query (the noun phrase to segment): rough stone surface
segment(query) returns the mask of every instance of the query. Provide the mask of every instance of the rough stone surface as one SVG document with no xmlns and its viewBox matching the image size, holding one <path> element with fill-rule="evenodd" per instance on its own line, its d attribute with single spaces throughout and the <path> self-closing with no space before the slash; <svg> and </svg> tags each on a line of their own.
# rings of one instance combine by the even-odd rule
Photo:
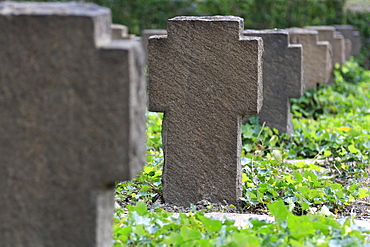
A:
<svg viewBox="0 0 370 247">
<path fill-rule="evenodd" d="M 345 44 L 345 40 L 342 34 L 337 34 L 334 27 L 332 26 L 309 26 L 305 27 L 305 28 L 318 31 L 319 42 L 320 41 L 328 41 L 331 45 L 332 46 L 333 58 L 332 63 L 333 61 L 333 67 L 334 67 L 336 63 L 337 63 L 341 65 L 345 62 L 345 50 L 346 52 Z"/>
<path fill-rule="evenodd" d="M 305 85 L 306 89 L 317 89 L 317 83 L 328 83 L 330 80 L 332 72 L 332 57 L 331 46 L 329 42 L 325 41 L 318 41 L 318 32 L 313 30 L 309 30 L 301 28 L 290 28 L 286 29 L 290 35 L 290 43 L 295 44 L 302 44 L 303 50 L 304 71 Z"/>
<path fill-rule="evenodd" d="M 361 45 L 361 38 L 359 32 L 355 31 L 355 30 L 354 26 L 350 25 L 334 25 L 335 29 L 341 33 L 345 38 L 351 41 L 351 51 L 350 55 L 352 56 L 356 56 L 360 55 L 362 43 Z"/>
<path fill-rule="evenodd" d="M 145 29 L 147 30 L 143 30 L 141 34 L 141 39 L 142 45 L 146 55 L 147 57 L 147 52 L 148 40 L 150 36 L 157 35 L 167 35 L 167 30 L 163 29 Z"/>
<path fill-rule="evenodd" d="M 110 22 L 110 10 L 92 4 L 78 3 L 30 3 L 2 2 L 0 6 L 0 131 L 0 246 L 26 246 L 49 247 L 81 246 L 91 247 L 111 246 L 112 215 L 114 208 L 114 182 L 120 180 L 128 180 L 138 173 L 145 162 L 145 86 L 143 70 L 142 50 L 140 44 L 129 41 L 111 41 Z"/>
<path fill-rule="evenodd" d="M 303 66 L 302 45 L 289 45 L 289 33 L 283 30 L 264 30 L 260 31 L 254 30 L 244 30 L 243 33 L 246 36 L 257 36 L 263 38 L 264 46 L 263 81 L 263 105 L 259 114 L 261 125 L 264 121 L 267 126 L 278 129 L 280 133 L 285 133 L 292 134 L 294 130 L 290 112 L 290 105 L 289 98 L 297 98 L 302 96 L 304 91 Z"/>
<path fill-rule="evenodd" d="M 163 194 L 165 202 L 188 206 L 204 199 L 213 202 L 225 202 L 236 205 L 241 194 L 241 167 L 240 163 L 241 141 L 241 126 L 242 116 L 248 114 L 257 114 L 262 104 L 262 61 L 263 46 L 262 39 L 257 37 L 241 37 L 243 18 L 215 16 L 216 17 L 178 17 L 168 20 L 168 36 L 153 36 L 149 39 L 148 52 L 149 81 L 148 85 L 149 111 L 164 112 L 163 129 L 163 144 L 165 160 L 163 174 Z"/>
</svg>

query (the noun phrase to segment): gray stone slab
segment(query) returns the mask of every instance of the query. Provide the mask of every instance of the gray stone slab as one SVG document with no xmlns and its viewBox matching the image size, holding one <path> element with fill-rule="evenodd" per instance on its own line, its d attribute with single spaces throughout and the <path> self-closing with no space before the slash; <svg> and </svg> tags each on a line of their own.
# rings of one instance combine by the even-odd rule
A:
<svg viewBox="0 0 370 247">
<path fill-rule="evenodd" d="M 327 41 L 331 44 L 332 48 L 333 56 L 332 62 L 333 60 L 333 68 L 337 62 L 339 64 L 341 65 L 346 61 L 345 54 L 346 49 L 345 44 L 345 40 L 343 36 L 343 35 L 337 33 L 334 27 L 332 26 L 308 26 L 304 28 L 318 31 L 318 35 L 319 41 Z"/>
<path fill-rule="evenodd" d="M 242 37 L 243 19 L 238 17 L 178 17 L 168 20 L 168 36 L 154 36 L 149 39 L 148 55 L 149 83 L 148 81 L 149 111 L 164 112 L 163 129 L 163 144 L 165 160 L 163 174 L 163 194 L 165 202 L 186 206 L 204 199 L 214 203 L 220 202 L 225 203 L 238 204 L 241 193 L 241 167 L 240 163 L 241 143 L 241 126 L 242 116 L 248 114 L 257 114 L 262 104 L 262 60 L 263 46 L 262 39 L 257 37 Z"/>
<path fill-rule="evenodd" d="M 355 31 L 355 27 L 351 25 L 334 25 L 335 29 L 341 33 L 345 38 L 350 40 L 352 44 L 351 45 L 351 51 L 350 55 L 352 56 L 356 56 L 360 55 L 362 45 L 361 40 L 361 38 L 359 32 Z"/>
<path fill-rule="evenodd" d="M 345 44 L 346 50 L 345 57 L 346 59 L 344 60 L 349 61 L 351 56 L 352 50 L 352 41 L 349 39 L 345 39 Z"/>
<path fill-rule="evenodd" d="M 112 35 L 112 39 L 121 39 L 128 36 L 128 27 L 124 25 L 116 24 L 111 24 Z"/>
<path fill-rule="evenodd" d="M 140 171 L 145 162 L 145 86 L 142 50 L 139 42 L 125 41 L 111 41 L 110 23 L 111 18 L 109 9 L 86 3 L 38 3 L 2 2 L 0 6 L 0 180 L 0 246 L 19 246 L 55 247 L 77 246 L 112 246 L 112 222 L 114 206 L 114 189 L 115 181 L 130 179 Z"/>
<path fill-rule="evenodd" d="M 345 61 L 349 61 L 351 56 L 352 48 L 352 43 L 350 39 L 348 39 L 344 38 L 345 46 Z M 344 37 L 341 32 L 336 31 L 337 36 L 338 35 L 342 35 Z"/>
<path fill-rule="evenodd" d="M 325 41 L 318 41 L 318 33 L 317 31 L 300 28 L 290 28 L 286 29 L 290 35 L 290 44 L 302 44 L 303 50 L 304 73 L 305 83 L 305 89 L 316 89 L 318 83 L 326 83 L 330 82 L 333 67 L 332 64 L 332 57 L 331 46 L 329 42 Z"/>
<path fill-rule="evenodd" d="M 259 114 L 261 125 L 264 121 L 268 127 L 279 129 L 279 133 L 285 133 L 292 134 L 294 130 L 290 112 L 290 104 L 289 99 L 301 97 L 304 91 L 303 68 L 303 62 L 302 47 L 300 44 L 296 45 L 289 44 L 289 32 L 282 30 L 244 30 L 242 35 L 249 36 L 257 36 L 263 38 L 264 48 L 263 79 L 263 105 Z"/>
<path fill-rule="evenodd" d="M 359 56 L 361 52 L 362 44 L 360 32 L 356 31 L 354 31 L 353 34 L 353 52 L 354 56 Z"/>
<path fill-rule="evenodd" d="M 111 29 L 112 35 L 111 35 L 113 40 L 130 39 L 135 40 L 136 38 L 136 36 L 128 33 L 128 27 L 124 25 L 116 24 L 111 24 Z"/>
</svg>

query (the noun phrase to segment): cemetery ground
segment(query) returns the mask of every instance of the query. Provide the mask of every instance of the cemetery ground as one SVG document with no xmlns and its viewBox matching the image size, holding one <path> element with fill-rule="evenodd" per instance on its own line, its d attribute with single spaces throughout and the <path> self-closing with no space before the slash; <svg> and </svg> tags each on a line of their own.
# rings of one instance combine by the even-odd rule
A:
<svg viewBox="0 0 370 247">
<path fill-rule="evenodd" d="M 203 201 L 188 208 L 181 208 L 163 203 L 161 193 L 161 179 L 163 159 L 163 152 L 161 148 L 161 126 L 162 114 L 148 112 L 147 129 L 147 164 L 141 174 L 132 181 L 116 183 L 116 210 L 114 218 L 114 246 L 369 246 L 369 231 L 353 224 L 354 219 L 370 220 L 370 203 L 366 200 L 370 194 L 367 188 L 370 146 L 370 71 L 363 70 L 355 61 L 351 60 L 335 70 L 335 83 L 330 85 L 320 85 L 317 91 L 308 90 L 303 97 L 291 100 L 291 109 L 295 130 L 292 136 L 285 135 L 259 124 L 256 116 L 250 117 L 250 122 L 242 126 L 243 151 L 242 156 L 242 168 L 243 194 L 240 205 L 216 205 Z M 251 219 L 244 227 L 235 226 L 233 221 L 212 219 L 204 216 L 205 212 L 214 211 L 272 215 L 275 221 Z M 180 212 L 175 218 L 172 212 Z"/>
</svg>

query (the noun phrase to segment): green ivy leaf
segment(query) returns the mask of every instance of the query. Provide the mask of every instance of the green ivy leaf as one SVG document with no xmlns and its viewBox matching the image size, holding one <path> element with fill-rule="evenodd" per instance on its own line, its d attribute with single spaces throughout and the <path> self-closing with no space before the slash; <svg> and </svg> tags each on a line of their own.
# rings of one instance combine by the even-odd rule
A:
<svg viewBox="0 0 370 247">
<path fill-rule="evenodd" d="M 364 188 L 359 188 L 359 196 L 358 194 L 359 199 L 366 198 L 364 197 L 370 196 L 370 191 L 368 189 Z"/>
<path fill-rule="evenodd" d="M 184 225 L 185 226 L 182 226 L 180 230 L 180 234 L 184 242 L 191 240 L 195 240 L 200 238 L 201 237 L 201 233 L 198 231 L 190 228 Z"/>
<path fill-rule="evenodd" d="M 199 219 L 203 224 L 206 230 L 210 232 L 216 232 L 221 230 L 222 226 L 222 222 L 216 219 L 212 219 L 199 214 L 199 216 L 197 213 L 197 219 Z"/>
<path fill-rule="evenodd" d="M 177 232 L 171 232 L 168 236 L 164 238 L 163 243 L 167 244 L 169 246 L 182 246 L 183 242 L 184 242 L 182 236 Z"/>
<path fill-rule="evenodd" d="M 229 244 L 229 246 L 248 247 L 257 247 L 261 246 L 260 242 L 257 236 L 240 232 L 241 233 L 234 233 L 233 236 L 232 234 L 228 240 Z"/>
<path fill-rule="evenodd" d="M 279 200 L 267 206 L 271 213 L 275 218 L 277 220 L 286 220 L 288 216 L 290 213 L 284 203 L 280 198 Z"/>
<path fill-rule="evenodd" d="M 281 162 L 283 161 L 282 156 L 282 154 L 280 150 L 273 150 L 271 153 L 271 154 L 277 162 Z"/>
<path fill-rule="evenodd" d="M 315 230 L 314 226 L 310 220 L 305 215 L 303 216 L 290 215 L 288 218 L 288 225 L 290 233 L 291 234 L 293 238 L 297 239 L 297 240 L 314 234 Z"/>
<path fill-rule="evenodd" d="M 351 153 L 355 154 L 359 152 L 357 148 L 356 150 L 356 148 L 353 144 L 349 146 L 348 145 L 348 149 Z"/>
<path fill-rule="evenodd" d="M 138 215 L 143 216 L 147 211 L 147 207 L 145 202 L 143 201 L 139 201 L 135 206 L 131 205 L 129 205 L 127 206 L 128 210 L 132 212 L 136 211 Z"/>
<path fill-rule="evenodd" d="M 278 136 L 274 135 L 270 138 L 269 142 L 271 146 L 275 146 L 278 140 L 279 140 Z"/>
</svg>

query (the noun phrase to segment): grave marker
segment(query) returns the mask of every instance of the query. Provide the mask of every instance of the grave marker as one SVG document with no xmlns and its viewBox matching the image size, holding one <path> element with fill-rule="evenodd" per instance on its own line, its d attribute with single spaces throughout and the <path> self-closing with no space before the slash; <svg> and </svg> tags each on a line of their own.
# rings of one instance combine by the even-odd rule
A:
<svg viewBox="0 0 370 247">
<path fill-rule="evenodd" d="M 289 33 L 283 30 L 244 30 L 243 34 L 247 36 L 257 36 L 263 38 L 264 46 L 263 81 L 263 105 L 258 115 L 261 123 L 265 122 L 267 126 L 278 129 L 280 133 L 285 133 L 292 134 L 294 130 L 290 112 L 290 105 L 289 98 L 297 98 L 302 96 L 304 91 L 303 66 L 302 45 L 289 45 Z"/>
<path fill-rule="evenodd" d="M 362 43 L 361 45 L 361 39 L 360 34 L 357 30 L 356 32 L 354 26 L 350 25 L 334 25 L 335 29 L 341 33 L 345 38 L 351 41 L 351 51 L 350 55 L 352 56 L 356 56 L 360 55 Z"/>
<path fill-rule="evenodd" d="M 338 35 L 342 35 L 344 38 L 345 48 L 345 61 L 349 61 L 350 59 L 351 54 L 352 50 L 352 44 L 351 40 L 345 38 L 342 34 L 341 32 L 336 31 L 337 36 Z"/>
<path fill-rule="evenodd" d="M 261 38 L 242 37 L 243 18 L 215 16 L 216 17 L 176 17 L 168 20 L 168 36 L 153 36 L 149 39 L 148 54 L 149 81 L 148 85 L 149 111 L 164 112 L 163 129 L 163 145 L 165 156 L 165 161 L 163 173 L 163 194 L 165 202 L 186 206 L 204 199 L 214 203 L 226 203 L 237 204 L 241 195 L 241 167 L 240 163 L 241 141 L 241 123 L 243 115 L 258 113 L 262 102 L 262 61 L 263 44 Z"/>
<path fill-rule="evenodd" d="M 302 44 L 303 50 L 304 73 L 305 83 L 305 89 L 317 89 L 317 83 L 328 83 L 330 80 L 332 72 L 332 57 L 331 46 L 329 42 L 325 41 L 318 41 L 318 32 L 301 28 L 290 28 L 286 29 L 290 35 L 290 44 Z"/>
<path fill-rule="evenodd" d="M 333 58 L 332 63 L 333 61 L 333 69 L 336 63 L 337 63 L 341 65 L 345 62 L 345 41 L 343 35 L 339 34 L 336 32 L 334 27 L 330 26 L 308 26 L 304 28 L 306 28 L 310 30 L 314 30 L 318 31 L 318 35 L 319 41 L 328 41 L 331 45 L 332 46 Z"/>
<path fill-rule="evenodd" d="M 141 34 L 141 40 L 143 47 L 144 50 L 147 57 L 148 51 L 147 53 L 148 40 L 150 36 L 157 35 L 167 35 L 167 30 L 163 29 L 145 29 L 147 30 L 143 30 Z"/>
<path fill-rule="evenodd" d="M 359 31 L 354 31 L 353 34 L 353 52 L 354 56 L 359 56 L 361 52 L 362 45 L 361 36 Z"/>
<path fill-rule="evenodd" d="M 111 35 L 113 40 L 130 39 L 134 40 L 136 39 L 136 35 L 130 34 L 128 32 L 128 27 L 124 25 L 116 24 L 111 24 L 112 35 Z"/>
<path fill-rule="evenodd" d="M 345 48 L 346 46 L 345 59 L 347 61 L 349 61 L 351 56 L 352 50 L 352 43 L 350 39 L 345 39 Z"/>
<path fill-rule="evenodd" d="M 60 247 L 70 246 L 103 247 L 112 245 L 112 220 L 114 208 L 114 189 L 115 181 L 130 179 L 140 171 L 145 162 L 145 87 L 141 44 L 131 41 L 111 41 L 110 23 L 111 17 L 108 9 L 85 3 L 40 3 L 2 2 L 0 6 L 0 150 L 0 246 L 15 246 Z"/>
</svg>

